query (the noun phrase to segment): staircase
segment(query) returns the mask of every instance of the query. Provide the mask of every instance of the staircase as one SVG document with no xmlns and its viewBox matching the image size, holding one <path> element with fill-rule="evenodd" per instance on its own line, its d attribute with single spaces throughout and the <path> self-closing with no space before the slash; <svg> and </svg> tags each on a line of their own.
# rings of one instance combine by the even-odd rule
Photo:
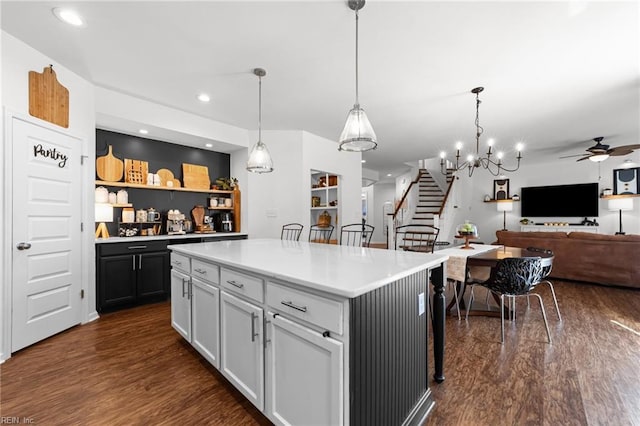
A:
<svg viewBox="0 0 640 426">
<path fill-rule="evenodd" d="M 434 215 L 439 214 L 445 197 L 445 193 L 437 184 L 430 174 L 426 169 L 421 169 L 418 184 L 418 200 L 414 214 L 410 223 L 417 224 L 424 224 L 434 226 Z M 451 182 L 452 177 L 450 170 L 447 174 L 447 182 Z"/>
</svg>

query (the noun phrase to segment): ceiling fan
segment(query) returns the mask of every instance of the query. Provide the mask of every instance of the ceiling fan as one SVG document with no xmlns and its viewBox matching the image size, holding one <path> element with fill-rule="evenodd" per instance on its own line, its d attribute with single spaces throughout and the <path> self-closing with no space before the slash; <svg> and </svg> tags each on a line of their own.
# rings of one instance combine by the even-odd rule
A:
<svg viewBox="0 0 640 426">
<path fill-rule="evenodd" d="M 586 148 L 587 154 L 582 154 L 559 157 L 560 159 L 582 156 L 576 161 L 582 161 L 588 159 L 595 162 L 600 162 L 605 160 L 610 156 L 624 156 L 633 153 L 635 149 L 640 149 L 640 144 L 619 146 L 617 147 L 610 147 L 610 145 L 604 144 L 601 143 L 604 137 L 597 137 L 593 139 L 596 143 L 595 145 L 587 149 Z"/>
</svg>

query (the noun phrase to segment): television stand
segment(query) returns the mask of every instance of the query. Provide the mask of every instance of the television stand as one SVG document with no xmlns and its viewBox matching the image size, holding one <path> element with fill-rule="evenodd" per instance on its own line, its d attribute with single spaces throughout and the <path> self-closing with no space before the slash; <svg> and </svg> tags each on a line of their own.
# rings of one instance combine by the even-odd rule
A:
<svg viewBox="0 0 640 426">
<path fill-rule="evenodd" d="M 534 225 L 528 224 L 530 225 L 521 225 L 520 230 L 522 232 L 580 232 L 599 233 L 599 226 L 587 225 L 572 224 L 564 225 L 546 225 L 540 224 Z"/>
</svg>

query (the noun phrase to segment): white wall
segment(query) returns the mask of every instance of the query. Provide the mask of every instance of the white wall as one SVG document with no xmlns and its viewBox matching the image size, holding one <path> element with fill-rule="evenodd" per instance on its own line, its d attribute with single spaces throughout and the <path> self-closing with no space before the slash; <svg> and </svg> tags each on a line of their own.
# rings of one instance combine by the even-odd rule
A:
<svg viewBox="0 0 640 426">
<path fill-rule="evenodd" d="M 247 203 L 252 207 L 248 210 L 247 229 L 250 238 L 280 238 L 282 224 L 294 222 L 303 224 L 305 228 L 301 240 L 307 238 L 310 221 L 311 180 L 310 175 L 311 170 L 321 170 L 341 176 L 340 187 L 340 215 L 338 219 L 338 226 L 349 223 L 361 223 L 361 154 L 338 152 L 336 143 L 307 132 L 299 131 L 262 131 L 263 141 L 267 146 L 274 161 L 274 172 L 265 174 L 245 173 L 249 193 Z M 257 142 L 257 132 L 250 132 L 250 138 Z M 331 237 L 336 238 L 337 232 Z"/>
<path fill-rule="evenodd" d="M 362 168 L 361 158 L 362 154 L 355 152 L 339 152 L 337 142 L 303 131 L 303 185 L 300 199 L 307 200 L 304 204 L 306 212 L 305 226 L 310 226 L 310 197 L 311 181 L 310 174 L 311 170 L 320 170 L 341 176 L 339 191 L 339 215 L 337 228 L 332 238 L 339 238 L 339 227 L 347 224 L 362 223 L 361 198 Z"/>
<path fill-rule="evenodd" d="M 274 171 L 270 173 L 258 174 L 244 172 L 248 197 L 247 204 L 247 226 L 243 229 L 249 233 L 249 238 L 280 238 L 280 232 L 283 224 L 294 222 L 305 224 L 309 194 L 304 189 L 304 172 L 302 164 L 303 148 L 302 131 L 262 131 L 262 140 L 266 145 L 272 157 L 274 165 Z M 251 146 L 257 142 L 257 132 L 250 132 Z M 243 188 L 241 179 L 241 189 Z"/>
<path fill-rule="evenodd" d="M 621 168 L 624 159 L 639 157 L 635 155 L 621 158 L 611 157 L 600 164 L 600 174 L 598 168 L 598 164 L 588 161 L 577 162 L 573 159 L 558 159 L 550 158 L 544 163 L 534 163 L 524 160 L 520 169 L 514 173 L 508 173 L 506 177 L 510 179 L 510 195 L 520 194 L 520 189 L 525 186 L 538 186 L 598 182 L 600 191 L 605 188 L 613 188 L 613 169 Z M 487 243 L 495 241 L 495 231 L 501 229 L 503 224 L 503 213 L 497 211 L 496 203 L 484 203 L 484 195 L 492 195 L 494 177 L 486 171 L 477 170 L 470 179 L 462 172 L 456 184 L 464 192 L 460 195 L 457 219 L 460 223 L 467 218 L 478 226 L 481 240 Z M 614 234 L 618 229 L 618 213 L 608 211 L 606 200 L 600 200 L 600 214 L 596 219 L 600 226 L 600 234 Z M 634 209 L 623 213 L 623 229 L 628 234 L 640 234 L 640 198 L 634 198 Z M 520 230 L 520 202 L 514 202 L 513 212 L 507 212 L 507 230 Z M 537 222 L 546 222 L 551 221 L 577 223 L 584 219 L 583 217 L 575 218 L 528 218 Z"/>
<path fill-rule="evenodd" d="M 2 32 L 1 47 L 2 93 L 2 105 L 6 111 L 29 118 L 28 72 L 33 71 L 42 72 L 49 64 L 53 64 L 58 81 L 69 90 L 69 127 L 65 132 L 82 140 L 82 154 L 90 159 L 95 158 L 95 147 L 94 90 L 91 84 L 69 70 L 57 64 L 54 60 L 43 55 L 9 34 Z M 77 183 L 83 186 L 83 203 L 82 220 L 86 224 L 82 242 L 82 286 L 86 295 L 82 307 L 82 320 L 85 322 L 97 317 L 95 298 L 95 267 L 93 221 L 94 209 L 88 207 L 93 205 L 95 166 L 94 161 L 87 161 L 83 170 L 83 182 Z M 8 356 L 10 345 L 8 333 L 10 329 L 10 290 L 12 269 L 11 256 L 12 251 L 10 234 L 11 220 L 11 196 L 14 191 L 24 191 L 23 182 L 14 182 L 12 188 L 0 187 L 4 213 L 3 223 L 5 227 L 3 234 L 8 237 L 1 240 L 4 253 L 2 264 L 3 277 L 2 282 L 3 303 L 2 322 L 2 342 L 3 356 Z M 6 155 L 6 150 L 10 148 L 10 141 L 3 132 L 3 169 L 7 174 L 11 168 L 10 159 Z M 33 117 L 34 122 L 40 120 Z"/>
<path fill-rule="evenodd" d="M 383 207 L 386 202 L 391 202 L 392 206 L 394 206 L 395 196 L 395 185 L 391 183 L 377 183 L 372 186 L 374 195 L 373 197 L 374 201 L 373 205 L 370 204 L 370 211 L 369 213 L 372 218 L 369 222 L 375 227 L 374 234 L 372 238 L 372 242 L 379 243 L 386 243 L 387 239 L 383 232 L 385 222 L 387 221 L 387 216 L 383 214 Z"/>
</svg>

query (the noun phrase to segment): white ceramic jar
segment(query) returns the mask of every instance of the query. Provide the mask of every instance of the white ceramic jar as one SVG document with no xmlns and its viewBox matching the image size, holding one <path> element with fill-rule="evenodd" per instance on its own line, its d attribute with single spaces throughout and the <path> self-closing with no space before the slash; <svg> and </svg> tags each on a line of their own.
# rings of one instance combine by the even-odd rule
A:
<svg viewBox="0 0 640 426">
<path fill-rule="evenodd" d="M 95 189 L 95 203 L 108 203 L 109 201 L 109 194 L 108 190 L 104 187 L 100 186 Z"/>
<path fill-rule="evenodd" d="M 117 204 L 128 204 L 128 193 L 126 190 L 122 189 L 118 191 L 117 196 Z"/>
<path fill-rule="evenodd" d="M 117 196 L 115 192 L 109 192 L 108 197 L 108 202 L 111 204 L 116 204 L 117 202 Z"/>
</svg>

